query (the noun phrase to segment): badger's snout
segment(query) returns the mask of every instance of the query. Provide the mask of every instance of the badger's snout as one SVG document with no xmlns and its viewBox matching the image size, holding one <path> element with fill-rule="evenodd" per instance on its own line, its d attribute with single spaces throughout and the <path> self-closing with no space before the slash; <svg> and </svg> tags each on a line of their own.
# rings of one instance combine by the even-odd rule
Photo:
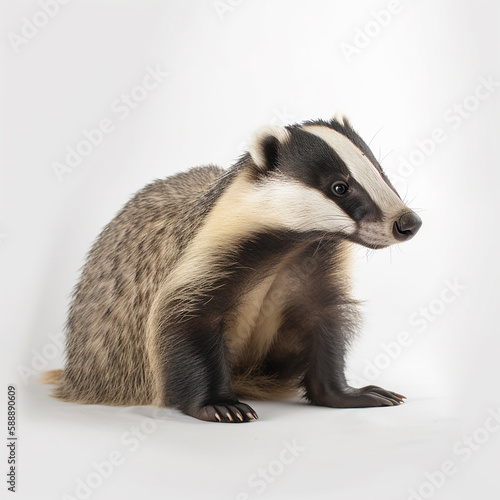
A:
<svg viewBox="0 0 500 500">
<path fill-rule="evenodd" d="M 393 235 L 397 240 L 402 241 L 406 241 L 412 238 L 417 233 L 420 228 L 422 224 L 422 220 L 418 215 L 413 212 L 406 212 L 397 220 L 393 223 Z"/>
</svg>

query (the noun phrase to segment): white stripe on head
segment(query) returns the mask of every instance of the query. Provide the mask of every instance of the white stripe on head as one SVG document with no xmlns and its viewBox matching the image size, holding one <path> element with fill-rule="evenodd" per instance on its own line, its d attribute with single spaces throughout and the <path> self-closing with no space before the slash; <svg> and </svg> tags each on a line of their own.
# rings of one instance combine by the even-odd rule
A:
<svg viewBox="0 0 500 500">
<path fill-rule="evenodd" d="M 282 174 L 276 173 L 269 176 L 260 186 L 254 187 L 250 207 L 260 207 L 259 220 L 264 221 L 270 220 L 271 225 L 283 226 L 290 230 L 309 231 L 313 230 L 333 232 L 342 232 L 346 234 L 352 234 L 356 228 L 356 223 L 335 203 L 318 190 L 307 186 Z"/>
<path fill-rule="evenodd" d="M 222 244 L 227 247 L 228 241 L 240 239 L 252 233 L 270 229 L 280 229 L 305 232 L 313 231 L 340 232 L 351 235 L 356 229 L 356 223 L 336 204 L 319 191 L 289 177 L 277 172 L 270 174 L 256 184 L 246 173 L 242 172 L 230 185 L 216 203 L 205 221 L 203 231 L 207 230 L 210 236 L 207 240 L 214 241 L 216 245 Z"/>
<path fill-rule="evenodd" d="M 404 211 L 406 207 L 400 199 L 385 181 L 378 170 L 360 149 L 344 135 L 337 131 L 328 127 L 319 125 L 303 126 L 303 130 L 315 135 L 325 141 L 339 156 L 346 165 L 353 177 L 367 192 L 373 201 L 378 205 L 385 217 L 394 217 Z"/>
</svg>

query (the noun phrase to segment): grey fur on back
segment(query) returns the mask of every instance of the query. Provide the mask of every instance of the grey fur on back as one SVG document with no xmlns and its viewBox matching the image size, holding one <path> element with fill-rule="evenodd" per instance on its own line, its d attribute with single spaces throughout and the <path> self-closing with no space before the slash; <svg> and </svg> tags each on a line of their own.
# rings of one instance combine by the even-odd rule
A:
<svg viewBox="0 0 500 500">
<path fill-rule="evenodd" d="M 74 291 L 67 324 L 67 362 L 55 392 L 56 397 L 76 402 L 119 405 L 134 404 L 152 404 L 151 375 L 145 347 L 145 331 L 152 302 L 159 286 L 164 280 L 201 224 L 207 212 L 223 190 L 232 173 L 215 166 L 207 166 L 192 169 L 164 180 L 157 180 L 139 191 L 104 229 L 90 251 L 79 282 Z"/>
</svg>

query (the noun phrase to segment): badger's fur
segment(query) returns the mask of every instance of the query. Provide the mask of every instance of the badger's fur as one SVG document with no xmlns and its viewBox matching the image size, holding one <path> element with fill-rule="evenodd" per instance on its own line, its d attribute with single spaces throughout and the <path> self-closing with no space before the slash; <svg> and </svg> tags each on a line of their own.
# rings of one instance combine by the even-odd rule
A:
<svg viewBox="0 0 500 500">
<path fill-rule="evenodd" d="M 148 185 L 133 197 L 101 233 L 91 250 L 74 294 L 67 323 L 67 361 L 65 369 L 46 373 L 46 382 L 56 384 L 55 395 L 66 401 L 114 405 L 144 405 L 171 406 L 202 420 L 236 422 L 258 418 L 254 411 L 236 398 L 279 399 L 301 391 L 312 404 L 334 407 L 357 407 L 398 405 L 404 396 L 373 386 L 357 389 L 349 387 L 344 376 L 344 358 L 357 324 L 356 302 L 351 298 L 349 276 L 352 242 L 377 249 L 411 238 L 420 227 L 421 221 L 400 199 L 365 142 L 356 133 L 346 118 L 314 121 L 283 127 L 266 127 L 256 134 L 247 153 L 228 171 L 215 166 L 200 167 Z"/>
</svg>

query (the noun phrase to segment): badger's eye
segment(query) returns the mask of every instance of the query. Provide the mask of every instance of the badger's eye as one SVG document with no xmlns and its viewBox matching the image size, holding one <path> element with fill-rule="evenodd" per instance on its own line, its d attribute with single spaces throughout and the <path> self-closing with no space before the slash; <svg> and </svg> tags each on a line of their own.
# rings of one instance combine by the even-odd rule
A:
<svg viewBox="0 0 500 500">
<path fill-rule="evenodd" d="M 338 196 L 343 196 L 347 194 L 349 187 L 347 183 L 342 181 L 338 181 L 333 184 L 331 189 L 334 194 Z"/>
</svg>

